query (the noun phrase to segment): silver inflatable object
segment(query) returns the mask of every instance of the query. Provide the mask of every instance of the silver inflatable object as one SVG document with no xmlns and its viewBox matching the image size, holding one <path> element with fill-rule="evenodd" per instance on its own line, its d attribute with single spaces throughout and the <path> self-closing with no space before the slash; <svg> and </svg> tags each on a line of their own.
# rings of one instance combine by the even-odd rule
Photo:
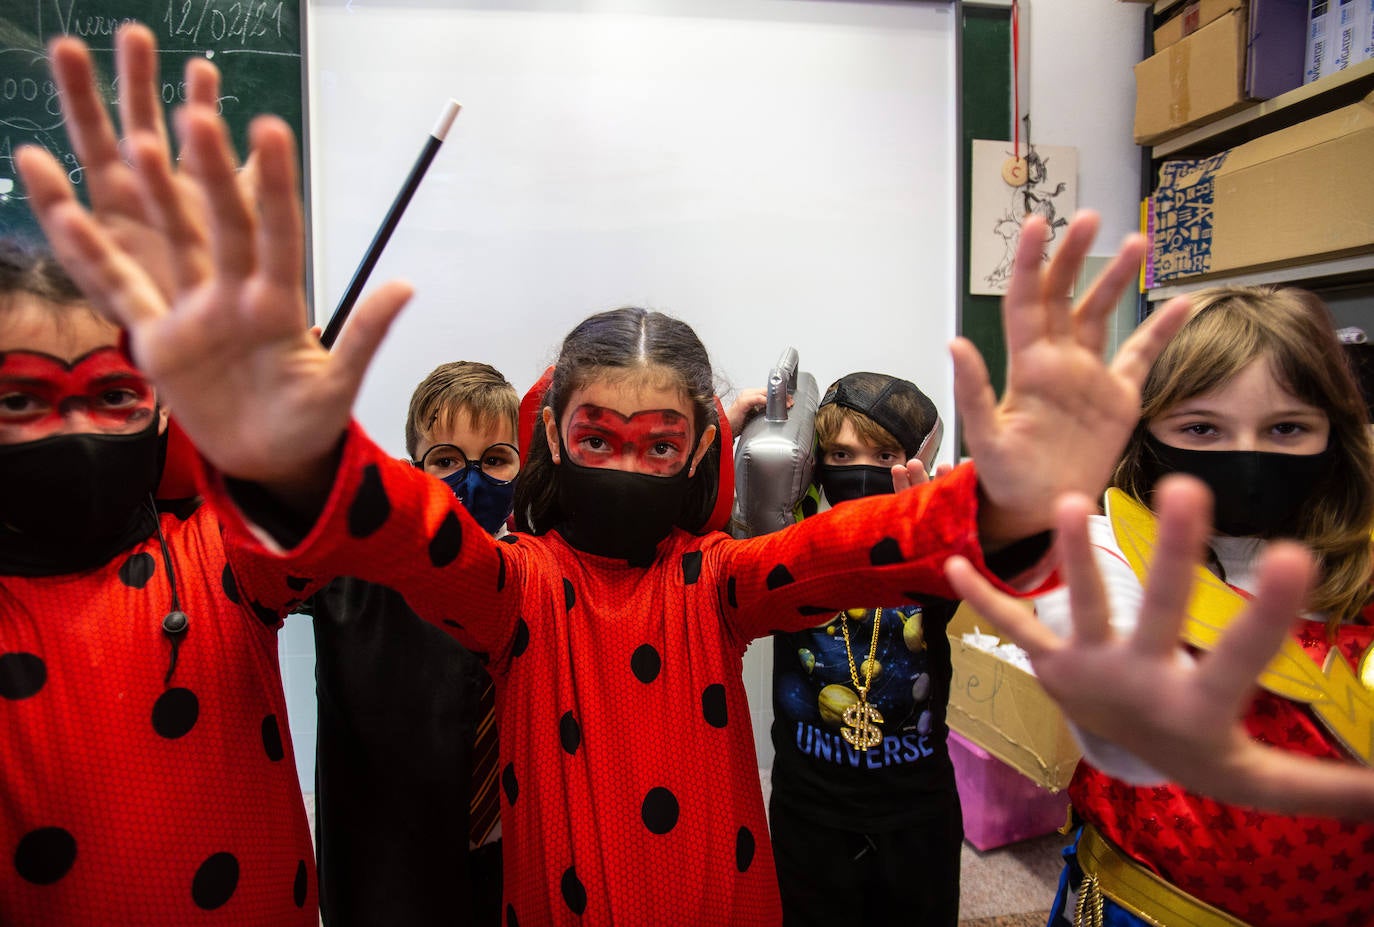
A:
<svg viewBox="0 0 1374 927">
<path fill-rule="evenodd" d="M 736 537 L 752 537 L 778 530 L 794 522 L 793 510 L 811 482 L 815 464 L 814 431 L 820 393 L 814 376 L 798 370 L 799 358 L 796 348 L 787 348 L 768 377 L 766 410 L 743 427 L 735 448 L 735 495 L 732 530 Z M 787 402 L 789 394 L 794 402 L 789 410 Z"/>
</svg>

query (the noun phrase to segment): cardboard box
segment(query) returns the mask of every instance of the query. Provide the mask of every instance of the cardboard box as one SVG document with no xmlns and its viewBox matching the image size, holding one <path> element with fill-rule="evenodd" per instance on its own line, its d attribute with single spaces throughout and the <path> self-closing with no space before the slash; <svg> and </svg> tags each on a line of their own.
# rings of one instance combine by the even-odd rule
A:
<svg viewBox="0 0 1374 927">
<path fill-rule="evenodd" d="M 1374 250 L 1374 176 L 1367 168 L 1374 160 L 1374 96 L 1254 140 L 1207 159 L 1166 161 L 1161 167 L 1160 182 L 1153 196 L 1154 232 L 1152 240 L 1153 280 L 1158 284 L 1198 275 L 1305 262 Z"/>
<path fill-rule="evenodd" d="M 953 670 L 947 720 L 949 727 L 1046 790 L 1057 791 L 1067 786 L 1081 753 L 1058 707 L 1043 690 L 1034 676 L 998 657 L 963 642 L 962 635 L 976 627 L 993 634 L 991 625 L 966 604 L 962 604 L 948 626 Z"/>
<path fill-rule="evenodd" d="M 1190 0 L 1177 9 L 1177 13 L 1154 30 L 1154 51 L 1157 53 L 1174 44 L 1231 11 L 1243 8 L 1246 0 Z"/>
<path fill-rule="evenodd" d="M 948 745 L 962 808 L 965 839 L 981 851 L 988 851 L 1012 843 L 1049 834 L 1063 826 L 1067 818 L 1069 800 L 1067 792 L 1051 792 L 1037 785 L 981 748 L 952 731 Z"/>
<path fill-rule="evenodd" d="M 1152 144 L 1180 131 L 1238 109 L 1246 103 L 1243 87 L 1246 59 L 1246 17 L 1243 9 L 1229 12 L 1173 45 L 1135 65 L 1136 99 L 1134 138 L 1137 144 Z"/>
</svg>

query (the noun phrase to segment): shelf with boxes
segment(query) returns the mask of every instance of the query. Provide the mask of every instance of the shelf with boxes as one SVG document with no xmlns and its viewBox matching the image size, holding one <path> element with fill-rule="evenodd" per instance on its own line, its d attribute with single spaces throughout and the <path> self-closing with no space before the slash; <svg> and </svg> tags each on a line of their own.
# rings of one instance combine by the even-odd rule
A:
<svg viewBox="0 0 1374 927">
<path fill-rule="evenodd" d="M 1364 60 L 1309 83 L 1302 82 L 1306 48 L 1307 3 L 1290 0 L 1191 0 L 1183 6 L 1197 12 L 1197 20 L 1172 30 L 1154 29 L 1154 38 L 1172 43 L 1137 66 L 1136 137 L 1148 152 L 1149 187 L 1142 214 L 1152 251 L 1146 273 L 1147 300 L 1157 301 L 1200 286 L 1227 283 L 1291 283 L 1319 290 L 1335 287 L 1374 287 L 1374 157 L 1374 60 Z"/>
</svg>

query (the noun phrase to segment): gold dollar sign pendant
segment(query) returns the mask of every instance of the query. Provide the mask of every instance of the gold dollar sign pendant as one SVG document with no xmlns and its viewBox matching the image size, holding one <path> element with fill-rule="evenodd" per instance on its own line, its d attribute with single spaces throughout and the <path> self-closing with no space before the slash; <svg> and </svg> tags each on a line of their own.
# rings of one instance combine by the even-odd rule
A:
<svg viewBox="0 0 1374 927">
<path fill-rule="evenodd" d="M 859 701 L 845 710 L 842 717 L 846 726 L 841 731 L 842 735 L 848 743 L 857 749 L 865 751 L 880 744 L 883 738 L 879 725 L 884 721 L 880 712 L 866 701 L 866 693 L 861 693 Z"/>
</svg>

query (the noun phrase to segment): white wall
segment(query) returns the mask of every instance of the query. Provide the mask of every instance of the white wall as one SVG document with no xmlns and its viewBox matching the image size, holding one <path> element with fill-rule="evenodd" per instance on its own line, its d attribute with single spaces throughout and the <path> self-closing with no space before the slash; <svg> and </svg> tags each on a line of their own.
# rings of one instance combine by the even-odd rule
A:
<svg viewBox="0 0 1374 927">
<path fill-rule="evenodd" d="M 1022 111 L 1030 114 L 1034 142 L 1078 147 L 1080 208 L 1092 208 L 1102 213 L 1102 229 L 1092 254 L 1111 254 L 1124 236 L 1139 230 L 1140 150 L 1132 140 L 1135 92 L 1132 65 L 1141 58 L 1145 5 L 1115 0 L 1034 0 L 1022 3 L 1023 72 Z"/>
</svg>

